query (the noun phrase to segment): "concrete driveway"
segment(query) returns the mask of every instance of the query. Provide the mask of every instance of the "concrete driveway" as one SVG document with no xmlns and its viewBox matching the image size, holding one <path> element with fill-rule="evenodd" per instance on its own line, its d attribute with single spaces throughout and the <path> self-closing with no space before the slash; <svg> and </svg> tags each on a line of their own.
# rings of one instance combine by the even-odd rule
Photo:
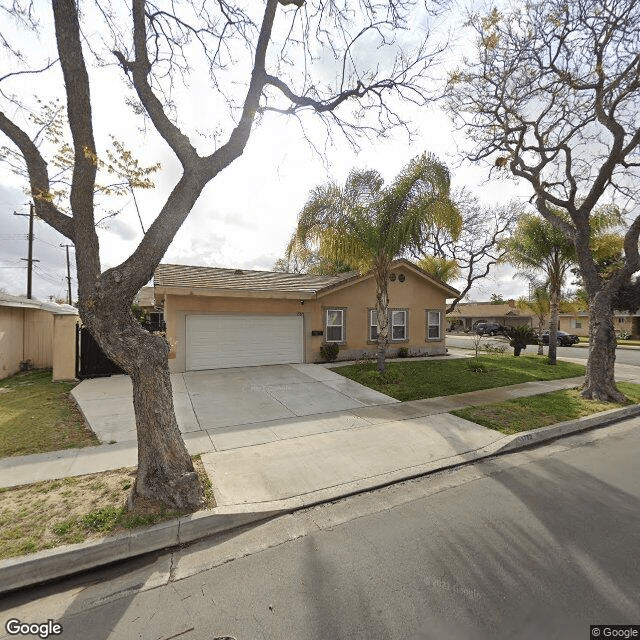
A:
<svg viewBox="0 0 640 640">
<path fill-rule="evenodd" d="M 311 434 L 357 427 L 362 420 L 353 411 L 363 407 L 394 403 L 398 401 L 345 378 L 319 365 L 295 364 L 236 368 L 175 374 L 171 376 L 176 414 L 179 426 L 191 453 L 248 446 Z M 127 375 L 81 381 L 72 393 L 87 421 L 102 443 L 129 442 L 136 440 L 131 381 Z"/>
</svg>

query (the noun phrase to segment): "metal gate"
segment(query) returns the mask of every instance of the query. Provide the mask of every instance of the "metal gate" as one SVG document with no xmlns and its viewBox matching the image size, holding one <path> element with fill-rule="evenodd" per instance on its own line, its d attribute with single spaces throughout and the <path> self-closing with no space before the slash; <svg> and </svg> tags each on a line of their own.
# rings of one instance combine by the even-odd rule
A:
<svg viewBox="0 0 640 640">
<path fill-rule="evenodd" d="M 76 328 L 76 377 L 80 379 L 109 376 L 119 374 L 126 373 L 108 358 L 101 349 L 89 331 L 85 328 L 78 326 Z"/>
</svg>

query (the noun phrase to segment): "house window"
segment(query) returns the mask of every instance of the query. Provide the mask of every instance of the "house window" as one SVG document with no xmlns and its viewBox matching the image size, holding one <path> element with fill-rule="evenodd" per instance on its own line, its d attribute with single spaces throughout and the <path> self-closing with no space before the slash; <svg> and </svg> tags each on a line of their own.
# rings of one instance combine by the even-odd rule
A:
<svg viewBox="0 0 640 640">
<path fill-rule="evenodd" d="M 344 309 L 326 309 L 326 342 L 344 342 Z"/>
<path fill-rule="evenodd" d="M 407 310 L 390 310 L 390 341 L 402 341 L 407 339 Z M 369 309 L 369 342 L 376 342 L 378 339 L 378 330 L 377 311 L 374 309 Z"/>
<path fill-rule="evenodd" d="M 575 322 L 575 328 L 578 329 L 582 328 L 582 322 L 577 320 Z"/>
<path fill-rule="evenodd" d="M 427 311 L 427 339 L 440 339 L 440 338 L 441 311 Z"/>
<path fill-rule="evenodd" d="M 623 317 L 619 317 L 618 319 L 618 323 L 621 324 L 625 323 L 625 318 Z"/>
<path fill-rule="evenodd" d="M 377 312 L 374 308 L 369 311 L 369 341 L 374 342 L 378 340 L 378 336 Z"/>
<path fill-rule="evenodd" d="M 403 310 L 391 312 L 391 330 L 392 340 L 405 340 L 407 335 L 406 326 L 407 313 Z"/>
</svg>

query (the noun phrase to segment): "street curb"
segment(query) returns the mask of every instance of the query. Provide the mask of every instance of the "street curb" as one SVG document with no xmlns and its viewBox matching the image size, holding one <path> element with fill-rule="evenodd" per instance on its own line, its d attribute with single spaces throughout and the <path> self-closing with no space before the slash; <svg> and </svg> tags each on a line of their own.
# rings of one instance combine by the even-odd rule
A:
<svg viewBox="0 0 640 640">
<path fill-rule="evenodd" d="M 219 507 L 103 539 L 59 547 L 0 561 L 0 594 L 69 576 L 84 571 L 149 553 L 181 545 L 300 509 L 356 494 L 381 488 L 394 483 L 469 464 L 485 458 L 525 449 L 541 443 L 597 427 L 603 427 L 633 417 L 640 416 L 640 405 L 633 405 L 509 436 L 505 436 L 484 447 L 443 459 L 330 488 L 320 489 L 309 494 L 261 504 L 250 504 Z"/>
<path fill-rule="evenodd" d="M 232 514 L 228 508 L 215 508 L 211 510 L 197 512 L 186 516 L 102 539 L 45 550 L 24 556 L 19 556 L 0 561 L 0 594 L 66 577 L 74 574 L 156 551 L 187 544 L 214 534 L 234 529 L 282 514 L 282 510 L 249 511 L 241 514 L 236 508 Z"/>
</svg>

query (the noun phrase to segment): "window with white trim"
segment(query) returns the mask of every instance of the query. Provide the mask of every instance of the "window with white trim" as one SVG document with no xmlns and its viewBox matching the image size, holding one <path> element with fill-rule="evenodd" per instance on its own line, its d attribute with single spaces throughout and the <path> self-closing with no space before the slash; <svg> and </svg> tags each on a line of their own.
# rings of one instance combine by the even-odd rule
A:
<svg viewBox="0 0 640 640">
<path fill-rule="evenodd" d="M 378 340 L 378 332 L 377 311 L 374 309 L 369 309 L 369 341 L 374 342 Z"/>
<path fill-rule="evenodd" d="M 427 339 L 440 339 L 441 311 L 427 311 Z"/>
<path fill-rule="evenodd" d="M 326 309 L 326 321 L 325 342 L 344 342 L 344 309 Z"/>
<path fill-rule="evenodd" d="M 403 310 L 394 311 L 391 312 L 391 340 L 405 340 L 407 333 L 407 312 Z"/>
</svg>

